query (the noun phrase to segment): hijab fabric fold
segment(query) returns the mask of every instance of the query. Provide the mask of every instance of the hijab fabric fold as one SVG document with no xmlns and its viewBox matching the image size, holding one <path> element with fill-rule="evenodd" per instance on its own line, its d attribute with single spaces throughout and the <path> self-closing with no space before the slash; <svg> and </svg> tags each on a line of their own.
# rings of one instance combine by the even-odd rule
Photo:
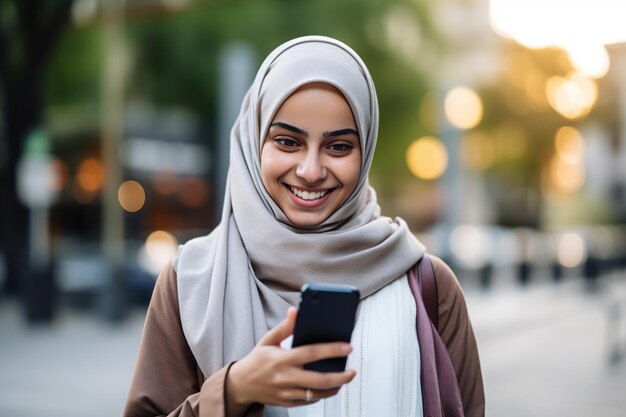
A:
<svg viewBox="0 0 626 417">
<path fill-rule="evenodd" d="M 231 132 L 230 163 L 221 223 L 208 235 L 191 240 L 182 246 L 173 264 L 178 276 L 178 293 L 182 326 L 187 341 L 204 375 L 209 376 L 230 362 L 244 357 L 264 334 L 283 319 L 289 306 L 297 306 L 300 288 L 306 281 L 352 284 L 360 290 L 363 299 L 402 275 L 423 256 L 424 248 L 412 234 L 404 221 L 381 216 L 375 193 L 368 183 L 367 177 L 375 148 L 378 126 L 378 104 L 373 81 L 361 58 L 348 46 L 334 39 L 318 36 L 308 36 L 289 41 L 275 49 L 264 61 L 243 101 L 240 113 Z M 298 88 L 312 82 L 326 82 L 340 90 L 350 105 L 359 134 L 362 158 L 360 176 L 355 190 L 345 203 L 321 224 L 314 227 L 300 228 L 291 223 L 265 190 L 261 178 L 260 150 L 270 123 L 282 103 Z M 281 413 L 267 409 L 265 413 L 276 415 Z"/>
</svg>

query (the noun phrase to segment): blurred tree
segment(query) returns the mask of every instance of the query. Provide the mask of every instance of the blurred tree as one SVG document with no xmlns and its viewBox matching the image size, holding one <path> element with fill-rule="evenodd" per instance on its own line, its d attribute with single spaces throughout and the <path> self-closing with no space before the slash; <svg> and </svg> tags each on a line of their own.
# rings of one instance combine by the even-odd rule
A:
<svg viewBox="0 0 626 417">
<path fill-rule="evenodd" d="M 217 62 L 221 48 L 230 41 L 242 41 L 252 45 L 260 60 L 280 43 L 297 36 L 317 34 L 335 37 L 351 45 L 363 58 L 369 67 L 378 89 L 380 109 L 380 140 L 371 176 L 386 186 L 379 188 L 378 193 L 391 195 L 401 189 L 406 180 L 418 181 L 409 172 L 404 161 L 406 148 L 411 141 L 427 132 L 416 117 L 422 96 L 432 83 L 432 76 L 436 71 L 426 50 L 442 52 L 442 41 L 433 23 L 428 1 L 344 0 L 296 1 L 268 0 L 264 1 L 244 1 L 212 2 L 204 7 L 195 7 L 187 12 L 156 19 L 134 20 L 128 27 L 129 40 L 135 53 L 135 65 L 130 84 L 129 99 L 153 103 L 159 106 L 178 106 L 188 108 L 200 117 L 209 131 L 214 133 L 212 140 L 228 140 L 215 137 L 215 118 L 217 106 Z"/>
<path fill-rule="evenodd" d="M 0 104 L 2 108 L 2 153 L 0 161 L 0 217 L 2 250 L 7 259 L 8 275 L 7 290 L 15 291 L 21 278 L 27 268 L 26 253 L 28 230 L 27 210 L 19 201 L 16 194 L 16 166 L 22 152 L 22 144 L 29 132 L 42 125 L 43 110 L 42 93 L 43 82 L 51 56 L 62 33 L 69 23 L 73 0 L 0 0 Z"/>
<path fill-rule="evenodd" d="M 550 78 L 556 76 L 564 77 L 574 70 L 564 51 L 555 48 L 545 49 L 528 49 L 513 42 L 505 42 L 503 46 L 504 55 L 503 70 L 500 77 L 483 86 L 481 92 L 485 108 L 485 117 L 476 131 L 483 135 L 494 152 L 493 160 L 481 173 L 487 182 L 497 210 L 496 223 L 508 227 L 524 227 L 543 228 L 542 210 L 546 201 L 545 171 L 554 152 L 554 136 L 559 128 L 566 125 L 578 125 L 586 120 L 585 116 L 573 119 L 569 119 L 558 113 L 548 102 L 546 85 Z M 597 116 L 595 109 L 592 116 Z"/>
<path fill-rule="evenodd" d="M 386 179 L 387 188 L 379 189 L 380 193 L 393 193 L 401 178 L 413 178 L 403 162 L 406 147 L 415 138 L 427 133 L 416 117 L 421 98 L 431 82 L 430 71 L 423 49 L 440 52 L 440 48 L 423 48 L 425 42 L 442 43 L 433 24 L 427 0 L 405 0 L 389 2 L 385 0 L 321 0 L 316 2 L 275 0 L 255 1 L 189 1 L 125 0 L 125 32 L 132 56 L 132 68 L 126 96 L 129 101 L 138 100 L 161 108 L 183 107 L 198 115 L 209 132 L 215 132 L 217 112 L 217 61 L 222 47 L 232 41 L 242 41 L 253 45 L 260 59 L 281 43 L 296 36 L 314 34 L 333 36 L 350 44 L 366 61 L 377 84 L 381 109 L 380 142 L 372 176 Z M 20 269 L 25 265 L 27 226 L 26 210 L 16 198 L 15 168 L 21 152 L 22 141 L 30 130 L 42 124 L 51 107 L 97 108 L 101 93 L 99 84 L 102 68 L 101 26 L 108 23 L 102 11 L 106 1 L 97 1 L 94 14 L 78 26 L 70 21 L 74 0 L 0 0 L 0 81 L 3 122 L 0 146 L 1 194 L 1 217 L 0 242 L 9 264 L 9 291 L 17 289 Z M 212 133 L 212 140 L 227 140 Z"/>
</svg>

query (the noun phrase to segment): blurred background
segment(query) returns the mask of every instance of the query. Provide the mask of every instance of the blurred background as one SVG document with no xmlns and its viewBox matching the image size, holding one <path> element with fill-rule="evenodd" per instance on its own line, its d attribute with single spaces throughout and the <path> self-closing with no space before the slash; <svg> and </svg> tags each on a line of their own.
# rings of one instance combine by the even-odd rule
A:
<svg viewBox="0 0 626 417">
<path fill-rule="evenodd" d="M 158 272 L 186 239 L 209 232 L 219 222 L 228 158 L 228 135 L 242 99 L 262 59 L 279 44 L 297 35 L 316 34 L 334 36 L 352 46 L 368 64 L 378 89 L 381 117 L 379 141 L 371 177 L 385 215 L 403 217 L 432 252 L 444 258 L 456 271 L 464 289 L 480 347 L 489 416 L 623 416 L 626 405 L 626 67 L 626 3 L 619 0 L 548 0 L 528 2 L 509 0 L 321 0 L 314 2 L 295 0 L 0 0 L 0 416 L 120 416 L 131 378 L 145 311 Z"/>
</svg>

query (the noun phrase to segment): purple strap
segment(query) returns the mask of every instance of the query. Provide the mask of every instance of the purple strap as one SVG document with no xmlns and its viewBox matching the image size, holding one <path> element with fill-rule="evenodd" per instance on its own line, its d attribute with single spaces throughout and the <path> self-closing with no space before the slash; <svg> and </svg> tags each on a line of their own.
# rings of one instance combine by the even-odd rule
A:
<svg viewBox="0 0 626 417">
<path fill-rule="evenodd" d="M 410 287 L 416 302 L 416 326 L 421 358 L 421 380 L 424 417 L 464 417 L 462 403 L 457 380 L 448 352 L 437 331 L 428 317 L 420 291 L 416 269 L 412 267 L 408 274 Z"/>
</svg>

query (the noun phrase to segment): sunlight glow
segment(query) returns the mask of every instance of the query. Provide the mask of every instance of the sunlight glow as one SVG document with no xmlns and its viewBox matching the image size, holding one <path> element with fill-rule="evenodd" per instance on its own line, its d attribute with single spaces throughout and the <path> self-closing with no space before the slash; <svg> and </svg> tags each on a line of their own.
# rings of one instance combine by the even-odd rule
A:
<svg viewBox="0 0 626 417">
<path fill-rule="evenodd" d="M 600 78 L 606 74 L 610 64 L 605 45 L 626 42 L 626 26 L 623 22 L 623 18 L 626 14 L 626 2 L 615 0 L 531 0 L 527 1 L 511 0 L 490 0 L 490 18 L 493 29 L 503 37 L 511 38 L 523 45 L 530 48 L 560 47 L 566 51 L 573 66 L 578 70 L 593 78 Z"/>
<path fill-rule="evenodd" d="M 577 70 L 593 78 L 600 78 L 607 74 L 610 64 L 610 59 L 605 47 L 601 44 L 579 43 L 578 44 L 565 46 L 570 61 Z"/>
<path fill-rule="evenodd" d="M 623 21 L 626 11 L 626 2 L 614 0 L 530 0 L 526 1 L 512 0 L 490 0 L 490 18 L 493 29 L 503 36 L 512 38 L 527 47 L 538 48 L 557 46 L 565 48 L 569 45 L 590 43 L 603 45 L 617 43 L 626 41 L 626 26 Z"/>
</svg>

